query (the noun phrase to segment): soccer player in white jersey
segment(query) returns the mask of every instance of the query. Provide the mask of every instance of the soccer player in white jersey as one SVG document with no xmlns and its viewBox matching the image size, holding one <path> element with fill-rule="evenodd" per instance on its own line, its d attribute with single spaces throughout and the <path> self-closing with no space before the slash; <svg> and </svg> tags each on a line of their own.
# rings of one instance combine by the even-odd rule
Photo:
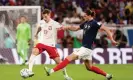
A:
<svg viewBox="0 0 133 80">
<path fill-rule="evenodd" d="M 32 71 L 33 66 L 35 57 L 40 54 L 44 51 L 46 50 L 48 53 L 51 59 L 52 59 L 57 63 L 55 64 L 59 64 L 61 61 L 61 60 L 57 51 L 55 47 L 57 36 L 57 30 L 61 28 L 62 26 L 57 22 L 51 19 L 50 16 L 51 11 L 47 9 L 46 8 L 43 12 L 43 20 L 41 20 L 37 26 L 38 28 L 37 32 L 35 36 L 36 39 L 39 32 L 40 32 L 39 44 L 38 42 L 35 47 L 33 49 L 32 53 L 28 62 L 29 62 L 29 77 L 33 76 L 34 74 Z M 66 70 L 64 67 L 63 72 L 65 80 L 72 80 L 72 78 L 70 78 L 67 74 Z"/>
</svg>

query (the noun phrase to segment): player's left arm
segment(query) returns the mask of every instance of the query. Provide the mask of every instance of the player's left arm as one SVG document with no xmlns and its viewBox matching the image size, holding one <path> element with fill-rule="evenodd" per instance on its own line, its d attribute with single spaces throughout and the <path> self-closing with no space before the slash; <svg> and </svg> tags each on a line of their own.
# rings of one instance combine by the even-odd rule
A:
<svg viewBox="0 0 133 80">
<path fill-rule="evenodd" d="M 104 30 L 106 32 L 110 39 L 112 43 L 116 45 L 117 43 L 113 38 L 113 33 L 108 29 L 110 28 L 103 26 L 105 25 L 101 25 L 100 30 Z"/>
</svg>

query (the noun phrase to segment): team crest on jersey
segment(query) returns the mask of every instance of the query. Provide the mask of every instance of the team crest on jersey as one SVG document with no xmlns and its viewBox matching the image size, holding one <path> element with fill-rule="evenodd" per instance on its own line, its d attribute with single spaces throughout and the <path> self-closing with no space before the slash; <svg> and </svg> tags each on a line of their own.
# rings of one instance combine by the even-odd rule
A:
<svg viewBox="0 0 133 80">
<path fill-rule="evenodd" d="M 52 30 L 52 26 L 49 26 L 48 29 L 51 30 Z"/>
<path fill-rule="evenodd" d="M 91 26 L 86 24 L 85 27 L 85 29 L 89 29 L 90 27 Z"/>
</svg>

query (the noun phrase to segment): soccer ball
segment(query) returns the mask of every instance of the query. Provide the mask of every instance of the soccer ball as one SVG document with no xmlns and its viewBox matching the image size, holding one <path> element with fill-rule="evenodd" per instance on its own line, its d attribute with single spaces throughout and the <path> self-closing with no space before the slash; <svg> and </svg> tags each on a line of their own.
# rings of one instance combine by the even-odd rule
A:
<svg viewBox="0 0 133 80">
<path fill-rule="evenodd" d="M 29 69 L 25 68 L 21 70 L 20 71 L 20 75 L 24 78 L 30 77 L 29 76 Z"/>
</svg>

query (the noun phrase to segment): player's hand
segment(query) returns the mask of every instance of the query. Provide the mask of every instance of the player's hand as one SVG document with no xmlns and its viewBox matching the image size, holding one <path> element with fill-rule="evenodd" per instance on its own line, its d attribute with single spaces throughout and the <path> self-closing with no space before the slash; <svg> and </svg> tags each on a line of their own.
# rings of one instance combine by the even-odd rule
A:
<svg viewBox="0 0 133 80">
<path fill-rule="evenodd" d="M 113 39 L 111 41 L 113 45 L 118 46 L 116 45 L 120 44 Z"/>
<path fill-rule="evenodd" d="M 69 27 L 71 26 L 65 26 L 61 29 L 65 30 L 69 30 Z"/>
</svg>

